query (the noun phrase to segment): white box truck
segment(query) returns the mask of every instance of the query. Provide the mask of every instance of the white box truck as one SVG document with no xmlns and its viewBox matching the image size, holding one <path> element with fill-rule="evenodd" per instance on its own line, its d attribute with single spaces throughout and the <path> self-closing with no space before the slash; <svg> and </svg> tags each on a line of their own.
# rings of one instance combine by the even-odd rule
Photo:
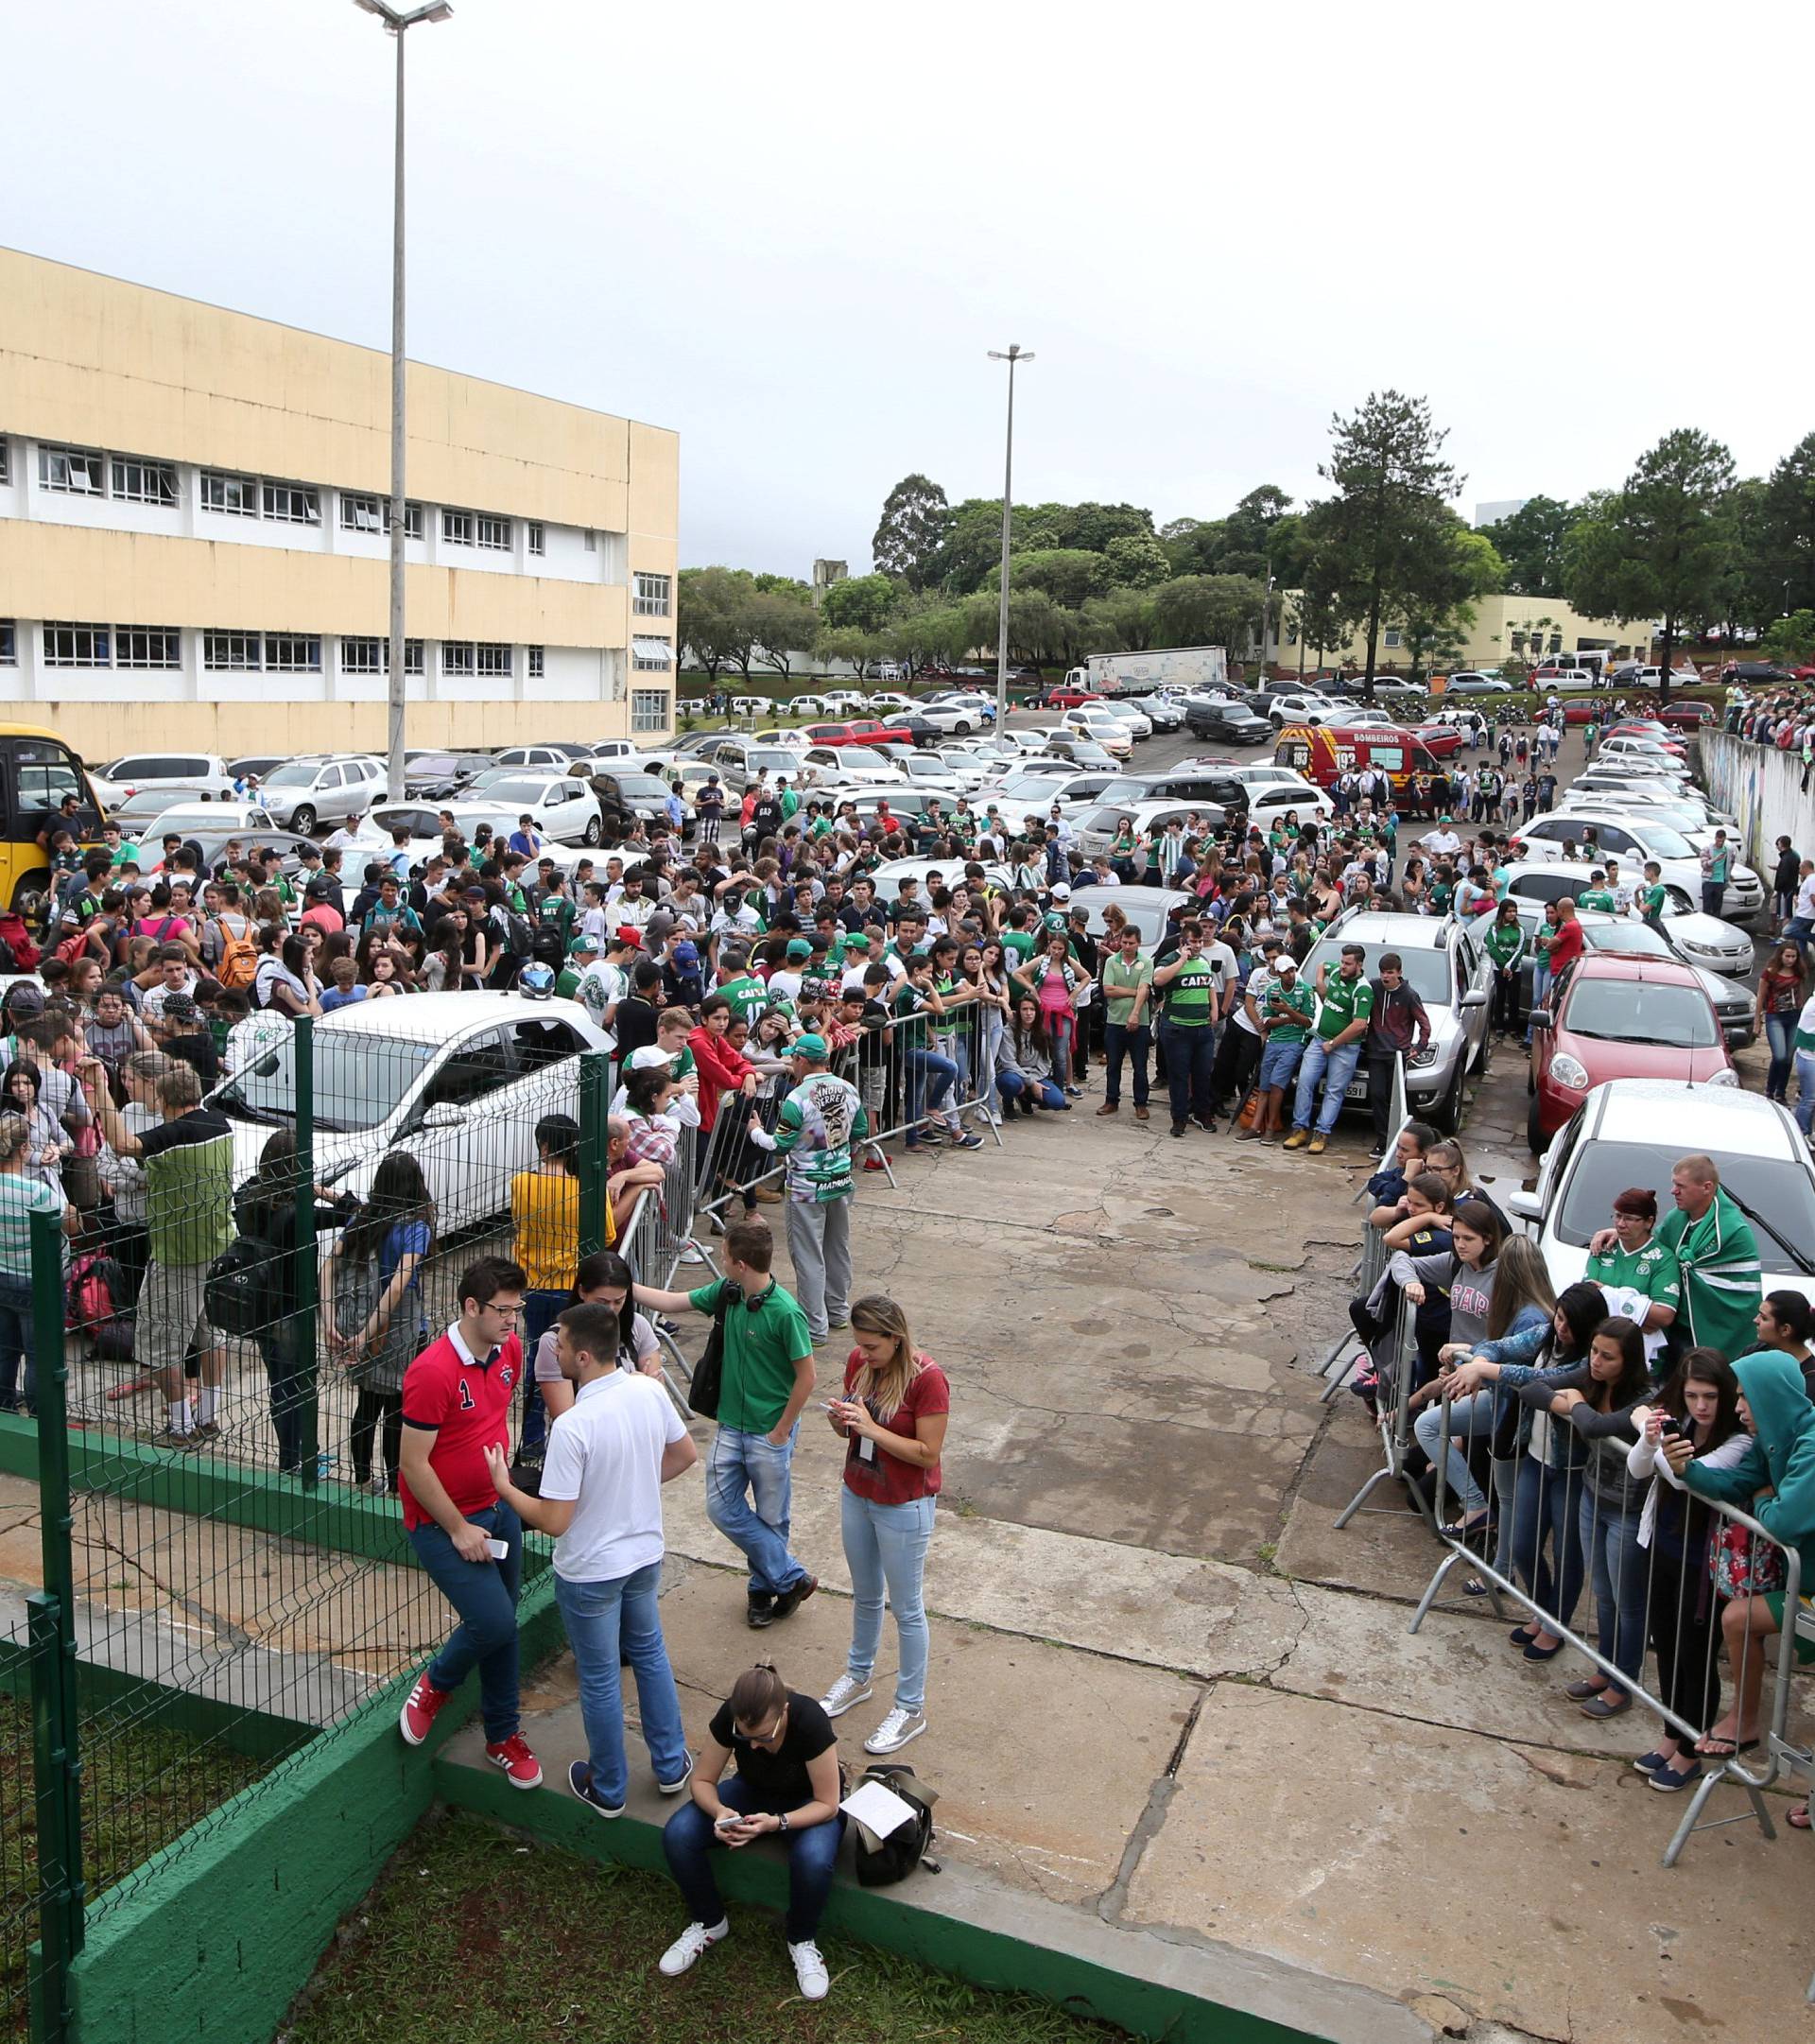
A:
<svg viewBox="0 0 1815 2044">
<path fill-rule="evenodd" d="M 1089 656 L 1084 666 L 1068 671 L 1066 684 L 1106 696 L 1145 694 L 1160 688 L 1202 691 L 1227 686 L 1227 661 L 1221 647 L 1200 647 Z"/>
</svg>

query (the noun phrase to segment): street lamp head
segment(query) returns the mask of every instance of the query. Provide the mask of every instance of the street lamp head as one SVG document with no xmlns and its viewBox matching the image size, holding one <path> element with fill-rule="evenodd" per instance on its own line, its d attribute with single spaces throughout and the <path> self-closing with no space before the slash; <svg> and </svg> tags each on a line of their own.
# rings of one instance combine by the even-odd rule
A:
<svg viewBox="0 0 1815 2044">
<path fill-rule="evenodd" d="M 447 0 L 433 0 L 433 4 L 422 6 L 406 13 L 401 12 L 384 0 L 354 0 L 355 6 L 381 20 L 390 32 L 397 33 L 421 23 L 435 23 L 450 18 L 454 9 Z"/>
<path fill-rule="evenodd" d="M 1011 344 L 1009 351 L 988 351 L 989 358 L 995 360 L 1006 360 L 1011 362 L 1027 361 L 1034 358 L 1032 351 L 1023 351 L 1018 344 Z"/>
</svg>

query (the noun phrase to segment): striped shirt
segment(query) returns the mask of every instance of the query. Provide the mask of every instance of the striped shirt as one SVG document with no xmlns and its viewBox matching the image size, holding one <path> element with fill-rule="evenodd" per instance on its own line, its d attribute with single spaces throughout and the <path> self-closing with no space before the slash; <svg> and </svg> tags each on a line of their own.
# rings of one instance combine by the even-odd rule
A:
<svg viewBox="0 0 1815 2044">
<path fill-rule="evenodd" d="M 1680 1269 L 1683 1307 L 1692 1343 L 1716 1347 L 1730 1359 L 1750 1352 L 1756 1344 L 1754 1318 L 1762 1297 L 1761 1261 L 1754 1233 L 1725 1190 L 1717 1188 L 1713 1203 L 1698 1221 L 1678 1209 L 1661 1222 L 1654 1240 L 1675 1254 Z"/>
</svg>

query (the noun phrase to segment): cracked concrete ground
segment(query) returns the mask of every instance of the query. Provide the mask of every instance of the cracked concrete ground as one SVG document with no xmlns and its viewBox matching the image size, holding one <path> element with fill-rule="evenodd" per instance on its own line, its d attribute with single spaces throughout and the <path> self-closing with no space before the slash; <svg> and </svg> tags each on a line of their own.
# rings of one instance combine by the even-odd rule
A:
<svg viewBox="0 0 1815 2044">
<path fill-rule="evenodd" d="M 1655 2044 L 1815 2032 L 1801 2000 L 1815 1947 L 1791 1859 L 1809 1845 L 1785 1830 L 1768 1844 L 1749 1821 L 1698 1837 L 1668 1874 L 1658 1860 L 1682 1810 L 1631 1771 L 1644 1725 L 1596 1726 L 1559 1694 L 1572 1669 L 1524 1664 L 1482 1613 L 1441 1606 L 1415 1637 L 1405 1628 L 1439 1553 L 1392 1485 L 1341 1534 L 1330 1523 L 1378 1459 L 1356 1400 L 1321 1407 L 1315 1370 L 1342 1323 L 1363 1161 L 1352 1123 L 1321 1161 L 1082 1116 L 1010 1130 L 1011 1148 L 903 1160 L 896 1191 L 864 1181 L 856 1221 L 857 1289 L 890 1291 L 954 1383 L 944 1492 L 925 1579 L 933 1638 L 926 1736 L 906 1757 L 938 1787 L 944 1853 L 1031 1896 L 1181 1952 L 1253 1954 L 1308 1982 L 1353 1983 L 1404 2012 L 1412 2033 Z M 796 1462 L 791 1541 L 822 1587 L 784 1627 L 751 1636 L 729 1548 L 706 1520 L 700 1484 L 670 1487 L 666 1627 L 695 1734 L 738 1671 L 763 1652 L 794 1686 L 817 1693 L 843 1667 L 850 1587 L 837 1532 L 840 1448 L 810 1407 Z M 569 1663 L 540 1692 L 531 1735 L 547 1766 L 582 1750 Z M 890 1701 L 892 1634 L 887 1627 L 873 1697 L 838 1724 L 850 1760 Z M 1513 1124 L 1504 1069 L 1484 1086 L 1478 1130 Z M 1370 2004 L 1335 2019 L 1331 2036 L 1374 2035 Z M 1524 1163 L 1482 1141 L 1483 1169 Z M 1738 1816 L 1742 1798 L 1722 1790 L 1710 1814 Z"/>
</svg>

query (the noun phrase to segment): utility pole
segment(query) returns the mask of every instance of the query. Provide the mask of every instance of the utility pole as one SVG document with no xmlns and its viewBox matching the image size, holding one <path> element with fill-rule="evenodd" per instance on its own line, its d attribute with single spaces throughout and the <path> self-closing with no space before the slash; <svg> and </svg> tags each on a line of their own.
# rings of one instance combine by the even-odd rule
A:
<svg viewBox="0 0 1815 2044">
<path fill-rule="evenodd" d="M 989 351 L 989 358 L 1009 362 L 1005 481 L 1003 494 L 995 728 L 998 733 L 1007 729 L 1008 704 L 1007 678 L 1012 469 L 1012 438 L 1014 374 L 1016 363 L 1033 360 L 1033 354 L 1012 343 L 1007 352 Z"/>
</svg>

